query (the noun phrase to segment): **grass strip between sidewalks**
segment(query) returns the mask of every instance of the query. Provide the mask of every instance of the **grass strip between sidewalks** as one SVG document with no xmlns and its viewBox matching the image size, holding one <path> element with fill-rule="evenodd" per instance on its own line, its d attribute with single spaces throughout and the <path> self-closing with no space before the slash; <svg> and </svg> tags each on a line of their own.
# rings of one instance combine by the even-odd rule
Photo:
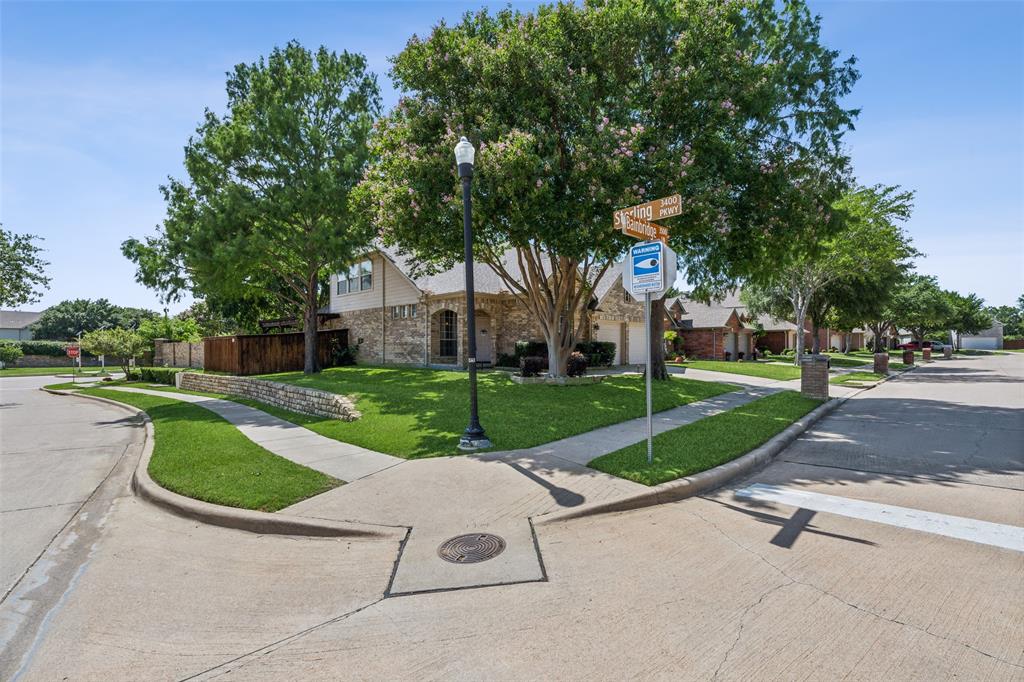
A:
<svg viewBox="0 0 1024 682">
<path fill-rule="evenodd" d="M 720 414 L 705 418 L 663 433 L 655 437 L 653 443 L 653 464 L 647 464 L 646 440 L 597 458 L 589 463 L 590 468 L 643 484 L 652 486 L 701 472 L 730 461 L 756 448 L 820 405 L 823 401 L 807 398 L 794 391 L 785 391 L 773 394 Z"/>
<path fill-rule="evenodd" d="M 235 426 L 205 408 L 173 399 L 99 388 L 84 389 L 82 393 L 106 398 L 142 409 L 151 417 L 156 438 L 148 473 L 158 484 L 178 494 L 216 504 L 247 509 L 273 512 L 341 485 L 341 481 L 273 454 L 245 437 Z"/>
<path fill-rule="evenodd" d="M 672 366 L 686 367 L 695 369 L 720 372 L 779 380 L 790 380 L 800 378 L 801 371 L 798 367 L 770 362 L 728 361 L 704 360 L 695 360 L 682 363 L 667 363 Z"/>
<path fill-rule="evenodd" d="M 830 379 L 830 383 L 835 384 L 850 384 L 873 383 L 884 379 L 886 375 L 869 372 L 852 372 L 836 376 Z"/>
</svg>

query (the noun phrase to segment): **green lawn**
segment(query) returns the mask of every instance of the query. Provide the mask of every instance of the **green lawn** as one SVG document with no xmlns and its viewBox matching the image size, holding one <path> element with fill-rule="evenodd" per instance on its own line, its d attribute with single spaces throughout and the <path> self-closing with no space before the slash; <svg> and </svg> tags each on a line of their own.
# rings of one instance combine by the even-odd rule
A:
<svg viewBox="0 0 1024 682">
<path fill-rule="evenodd" d="M 707 360 L 694 360 L 683 363 L 667 363 L 673 366 L 689 367 L 689 368 L 760 377 L 779 380 L 788 380 L 800 378 L 801 372 L 798 367 L 791 365 L 779 364 L 772 362 L 760 362 L 738 361 L 734 362 Z"/>
<path fill-rule="evenodd" d="M 263 378 L 354 396 L 362 417 L 352 423 L 304 415 L 232 398 L 306 427 L 325 436 L 400 457 L 415 458 L 457 454 L 456 445 L 468 422 L 468 377 L 467 373 L 413 368 L 357 366 L 332 368 L 308 377 L 298 372 L 268 375 Z M 496 449 L 516 449 L 530 447 L 641 416 L 645 413 L 644 380 L 637 376 L 610 377 L 598 384 L 576 386 L 516 385 L 504 372 L 484 372 L 479 375 L 479 408 L 481 423 Z M 735 390 L 734 386 L 674 377 L 665 382 L 653 382 L 653 405 L 656 412 Z"/>
<path fill-rule="evenodd" d="M 653 464 L 647 464 L 646 440 L 600 457 L 588 463 L 591 468 L 647 485 L 655 485 L 704 471 L 737 458 L 764 443 L 819 405 L 821 401 L 803 397 L 798 392 L 785 391 L 776 393 L 723 413 L 682 426 L 656 436 L 653 442 Z"/>
<path fill-rule="evenodd" d="M 155 445 L 148 472 L 156 482 L 167 489 L 185 496 L 221 505 L 266 511 L 277 511 L 301 500 L 334 488 L 343 482 L 273 454 L 242 435 L 235 426 L 205 408 L 173 399 L 94 388 L 81 391 L 86 394 L 104 397 L 142 409 L 151 417 L 155 432 Z"/>
<path fill-rule="evenodd" d="M 830 383 L 837 384 L 854 384 L 875 382 L 885 378 L 885 375 L 872 372 L 851 372 L 836 376 L 830 379 Z"/>
<path fill-rule="evenodd" d="M 865 357 L 860 355 L 836 353 L 827 354 L 831 360 L 831 365 L 837 367 L 860 367 L 872 364 L 873 360 L 871 356 Z"/>
<path fill-rule="evenodd" d="M 70 374 L 75 373 L 75 368 L 71 367 L 13 367 L 0 369 L 0 378 L 6 377 L 49 376 L 59 374 Z M 109 371 L 105 374 L 100 374 L 100 367 L 85 367 L 79 376 L 104 376 L 109 375 Z"/>
</svg>

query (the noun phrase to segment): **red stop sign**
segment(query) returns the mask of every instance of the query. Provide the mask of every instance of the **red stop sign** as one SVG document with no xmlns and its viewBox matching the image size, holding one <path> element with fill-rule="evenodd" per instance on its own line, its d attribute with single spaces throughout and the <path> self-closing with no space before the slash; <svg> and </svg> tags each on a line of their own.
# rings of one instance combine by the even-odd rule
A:
<svg viewBox="0 0 1024 682">
<path fill-rule="evenodd" d="M 75 358 L 79 357 L 80 351 L 79 347 L 75 346 L 68 346 L 66 350 L 67 356 L 71 358 Z"/>
</svg>

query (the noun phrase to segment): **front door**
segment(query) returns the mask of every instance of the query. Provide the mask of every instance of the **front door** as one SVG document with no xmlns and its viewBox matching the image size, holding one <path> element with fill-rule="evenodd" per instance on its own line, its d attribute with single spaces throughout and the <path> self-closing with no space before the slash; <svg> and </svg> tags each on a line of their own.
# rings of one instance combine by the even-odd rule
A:
<svg viewBox="0 0 1024 682">
<path fill-rule="evenodd" d="M 489 316 L 483 315 L 478 312 L 476 322 L 476 358 L 478 363 L 488 362 L 493 362 L 493 356 L 492 352 L 493 344 L 492 334 Z"/>
</svg>

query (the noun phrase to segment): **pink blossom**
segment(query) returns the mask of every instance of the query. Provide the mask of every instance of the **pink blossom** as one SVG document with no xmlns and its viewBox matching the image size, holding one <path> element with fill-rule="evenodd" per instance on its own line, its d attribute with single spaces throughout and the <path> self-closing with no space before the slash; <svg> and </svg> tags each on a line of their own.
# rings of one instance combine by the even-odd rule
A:
<svg viewBox="0 0 1024 682">
<path fill-rule="evenodd" d="M 633 156 L 633 152 L 631 150 L 627 150 L 624 154 L 628 157 L 632 157 Z"/>
<path fill-rule="evenodd" d="M 537 188 L 541 188 L 543 184 L 543 181 L 540 179 L 538 179 L 536 183 L 536 186 Z"/>
</svg>

